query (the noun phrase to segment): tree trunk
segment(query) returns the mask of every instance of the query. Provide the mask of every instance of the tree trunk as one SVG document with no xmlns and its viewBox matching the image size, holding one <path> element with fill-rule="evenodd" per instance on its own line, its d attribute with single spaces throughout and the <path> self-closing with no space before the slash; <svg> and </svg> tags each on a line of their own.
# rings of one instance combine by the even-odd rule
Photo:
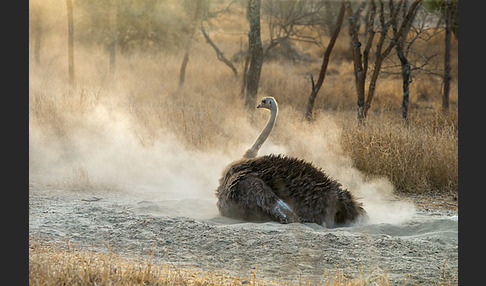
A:
<svg viewBox="0 0 486 286">
<path fill-rule="evenodd" d="M 189 60 L 189 55 L 193 36 L 195 32 L 197 24 L 197 21 L 199 17 L 200 13 L 202 0 L 198 0 L 196 3 L 195 11 L 191 30 L 188 36 L 186 44 L 186 48 L 180 70 L 179 85 L 179 89 L 183 86 L 185 79 L 185 77 L 186 67 Z"/>
<path fill-rule="evenodd" d="M 366 45 L 363 54 L 363 62 L 361 59 L 361 44 L 359 41 L 355 17 L 351 10 L 350 1 L 346 0 L 346 10 L 350 23 L 350 33 L 352 41 L 353 57 L 355 71 L 357 95 L 358 95 L 358 121 L 363 124 L 371 105 L 375 92 L 378 78 L 382 64 L 385 59 L 405 32 L 406 28 L 411 21 L 419 3 L 423 0 L 415 0 L 408 10 L 398 30 L 390 41 L 387 47 L 382 52 L 384 42 L 387 38 L 388 30 L 390 25 L 395 25 L 398 13 L 400 9 L 404 9 L 402 6 L 404 0 L 401 0 L 393 10 L 389 21 L 385 21 L 384 2 L 380 0 L 380 21 L 382 29 L 380 38 L 375 48 L 375 59 L 373 72 L 371 77 L 365 101 L 365 80 L 367 75 L 368 61 L 368 55 L 372 44 L 374 33 L 373 20 L 375 7 L 374 0 L 370 1 L 372 11 L 369 19 L 370 23 L 370 28 Z M 391 0 L 390 3 L 393 4 Z"/>
<path fill-rule="evenodd" d="M 71 0 L 67 0 L 67 8 L 68 30 L 68 65 L 69 83 L 71 87 L 74 85 L 74 50 L 73 52 L 74 46 L 74 36 L 73 15 L 73 7 L 72 2 Z"/>
<path fill-rule="evenodd" d="M 445 37 L 445 44 L 444 67 L 444 85 L 442 101 L 442 108 L 446 113 L 449 109 L 449 103 L 450 81 L 451 77 L 450 73 L 451 69 L 450 59 L 451 55 L 451 33 L 452 11 L 452 5 L 451 0 L 445 0 L 446 10 L 445 20 L 446 24 Z"/>
<path fill-rule="evenodd" d="M 409 85 L 411 81 L 410 79 L 411 73 L 410 63 L 404 54 L 403 49 L 403 44 L 399 44 L 401 45 L 397 45 L 397 52 L 401 65 L 402 73 L 401 71 L 402 79 L 402 91 L 403 89 L 402 105 L 401 110 L 402 108 L 402 118 L 407 120 L 408 116 L 409 94 L 410 94 Z"/>
<path fill-rule="evenodd" d="M 180 70 L 179 84 L 179 88 L 181 88 L 184 84 L 185 80 L 185 76 L 186 68 L 189 58 L 189 49 L 187 49 L 184 55 Z"/>
<path fill-rule="evenodd" d="M 353 58 L 355 78 L 355 82 L 357 94 L 357 117 L 360 123 L 364 123 L 365 113 L 364 114 L 365 94 L 365 82 L 367 71 L 369 50 L 370 51 L 374 35 L 373 19 L 376 12 L 376 9 L 374 1 L 370 1 L 371 5 L 370 9 L 372 11 L 369 19 L 370 25 L 365 49 L 362 56 L 361 51 L 362 44 L 359 40 L 359 35 L 357 19 L 360 13 L 354 14 L 351 8 L 351 1 L 347 0 L 345 2 L 345 8 L 349 21 L 349 31 L 351 39 L 351 43 Z"/>
<path fill-rule="evenodd" d="M 376 46 L 376 51 L 374 67 L 373 71 L 369 85 L 368 92 L 365 105 L 363 111 L 363 119 L 365 119 L 370 108 L 375 92 L 378 78 L 383 62 L 390 52 L 395 45 L 398 39 L 400 39 L 403 32 L 403 26 L 406 22 L 407 18 L 406 16 L 403 21 L 399 31 L 395 34 L 393 39 L 389 43 L 386 49 L 382 52 L 384 42 L 387 37 L 388 31 L 390 25 L 395 25 L 398 13 L 402 7 L 403 1 L 404 0 L 400 0 L 393 12 L 389 21 L 385 23 L 385 18 L 384 5 L 383 1 L 380 1 L 380 21 L 382 29 L 379 40 Z"/>
<path fill-rule="evenodd" d="M 110 49 L 110 72 L 112 75 L 115 73 L 116 63 L 116 58 L 117 36 L 117 4 L 116 6 L 117 1 L 115 0 L 111 0 L 110 11 L 110 34 L 111 38 Z"/>
<path fill-rule="evenodd" d="M 34 44 L 34 56 L 36 65 L 39 66 L 40 64 L 40 57 L 41 39 L 41 31 L 40 27 L 36 27 L 36 30 Z"/>
<path fill-rule="evenodd" d="M 334 31 L 327 47 L 324 53 L 323 61 L 321 67 L 318 80 L 315 86 L 313 80 L 311 76 L 312 84 L 312 90 L 309 96 L 308 102 L 305 116 L 308 122 L 312 120 L 312 114 L 315 101 L 317 95 L 324 81 L 327 68 L 331 52 L 333 48 L 340 31 L 344 17 L 345 7 L 344 1 L 342 1 L 341 9 L 340 9 Z"/>
<path fill-rule="evenodd" d="M 250 56 L 249 49 L 245 57 L 245 61 L 242 73 L 242 82 L 240 94 L 243 97 L 246 91 L 247 79 Z"/>
<path fill-rule="evenodd" d="M 245 103 L 246 109 L 253 110 L 258 90 L 261 73 L 263 56 L 263 51 L 261 39 L 260 24 L 260 0 L 248 0 L 248 17 L 250 25 L 249 38 L 249 47 L 250 45 L 249 54 L 250 58 L 249 61 L 249 65 L 247 77 L 247 81 Z"/>
<path fill-rule="evenodd" d="M 405 50 L 405 45 L 407 38 L 407 36 L 411 28 L 413 19 L 415 18 L 416 12 L 412 16 L 410 20 L 405 28 L 403 33 L 396 43 L 396 52 L 401 64 L 402 88 L 403 92 L 401 109 L 402 111 L 402 118 L 406 120 L 408 119 L 408 111 L 410 91 L 409 86 L 411 82 L 411 64 L 407 57 L 407 54 Z M 398 29 L 396 21 L 393 26 L 393 30 L 395 38 L 397 37 Z M 403 17 L 403 21 L 405 21 L 406 15 L 406 10 L 407 2 L 404 2 Z"/>
<path fill-rule="evenodd" d="M 33 40 L 34 42 L 34 59 L 37 66 L 41 65 L 40 64 L 40 51 L 41 47 L 42 29 L 41 9 L 38 8 L 38 6 L 34 6 L 31 12 L 30 12 L 33 17 L 32 27 L 33 29 L 32 33 L 34 38 Z"/>
</svg>

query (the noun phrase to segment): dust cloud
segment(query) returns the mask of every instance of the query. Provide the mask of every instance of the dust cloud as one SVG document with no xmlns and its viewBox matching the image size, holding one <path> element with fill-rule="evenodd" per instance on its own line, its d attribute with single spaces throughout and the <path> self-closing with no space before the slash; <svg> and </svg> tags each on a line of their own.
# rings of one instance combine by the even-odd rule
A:
<svg viewBox="0 0 486 286">
<path fill-rule="evenodd" d="M 392 183 L 385 177 L 369 179 L 357 169 L 353 165 L 352 159 L 347 156 L 342 148 L 341 139 L 342 130 L 337 121 L 338 119 L 332 115 L 321 114 L 311 126 L 304 126 L 300 124 L 289 124 L 291 130 L 292 138 L 289 144 L 288 153 L 300 157 L 312 162 L 316 166 L 322 168 L 327 175 L 341 183 L 343 187 L 353 193 L 362 203 L 370 218 L 369 223 L 385 223 L 398 224 L 410 219 L 416 212 L 415 206 L 411 203 L 398 200 L 393 194 L 395 189 Z"/>
<path fill-rule="evenodd" d="M 64 128 L 62 134 L 58 134 L 35 122 L 31 122 L 29 129 L 29 169 L 30 179 L 47 184 L 54 184 L 61 188 L 77 191 L 90 191 L 101 195 L 107 191 L 117 191 L 137 197 L 140 202 L 139 209 L 153 213 L 200 218 L 209 218 L 219 216 L 216 206 L 215 190 L 224 168 L 234 160 L 238 159 L 248 147 L 241 144 L 228 148 L 205 151 L 187 148 L 170 130 L 160 130 L 152 144 L 144 145 L 136 131 L 136 127 L 129 112 L 102 104 L 99 104 L 77 116 L 71 114 L 69 128 Z M 259 155 L 278 153 L 301 157 L 321 168 L 330 176 L 356 195 L 363 204 L 370 217 L 370 223 L 400 223 L 411 217 L 415 211 L 413 205 L 393 199 L 393 185 L 384 178 L 369 180 L 359 171 L 353 167 L 351 159 L 345 156 L 340 144 L 340 129 L 330 116 L 321 116 L 314 124 L 290 123 L 284 107 L 279 116 L 280 123 L 260 151 Z M 239 118 L 233 122 L 240 125 L 239 130 L 245 130 L 247 134 L 242 141 L 250 146 L 263 127 L 266 119 L 262 117 L 254 125 L 246 118 Z"/>
<path fill-rule="evenodd" d="M 40 180 L 45 183 L 58 184 L 68 183 L 77 180 L 88 184 L 87 188 L 96 189 L 117 189 L 128 191 L 135 189 L 148 191 L 154 199 L 195 198 L 203 198 L 214 197 L 213 191 L 218 185 L 213 179 L 219 176 L 224 164 L 230 160 L 218 155 L 214 155 L 185 149 L 172 133 L 165 132 L 150 146 L 142 146 L 128 115 L 119 110 L 115 111 L 103 106 L 98 106 L 78 120 L 77 124 L 60 136 L 46 136 L 44 128 L 37 126 L 31 126 L 29 142 L 30 149 L 30 174 L 32 179 Z"/>
<path fill-rule="evenodd" d="M 39 51 L 40 61 L 36 64 L 33 56 L 35 44 L 30 44 L 29 89 L 29 180 L 75 192 L 89 192 L 101 195 L 105 192 L 117 192 L 136 197 L 141 209 L 155 213 L 203 218 L 219 216 L 216 206 L 215 192 L 224 168 L 243 154 L 253 143 L 264 126 L 269 113 L 259 110 L 250 119 L 243 106 L 243 100 L 238 93 L 241 83 L 224 65 L 215 64 L 214 52 L 208 45 L 196 44 L 191 48 L 191 58 L 183 93 L 175 95 L 182 56 L 181 48 L 174 44 L 175 49 L 151 54 L 134 50 L 127 54 L 117 54 L 116 72 L 110 76 L 109 65 L 110 58 L 106 50 L 96 45 L 90 45 L 93 29 L 82 19 L 83 13 L 76 13 L 79 37 L 84 27 L 87 39 L 77 39 L 75 53 L 77 87 L 71 89 L 66 83 L 66 64 L 67 36 L 65 26 L 65 9 L 58 5 L 57 0 L 52 0 L 48 3 L 32 2 L 33 15 L 43 20 L 41 27 L 51 27 L 42 34 L 42 47 Z M 285 87 L 277 80 L 277 94 L 273 94 L 279 102 L 280 110 L 275 128 L 258 155 L 274 153 L 300 157 L 311 162 L 339 182 L 361 200 L 373 223 L 399 223 L 407 219 L 415 211 L 412 205 L 393 200 L 393 185 L 384 178 L 369 180 L 355 168 L 341 147 L 341 130 L 335 115 L 322 114 L 311 124 L 307 124 L 289 103 L 290 95 L 278 97 Z M 164 23 L 168 24 L 178 17 L 176 11 L 166 10 L 179 5 L 162 6 Z M 275 70 L 285 70 L 295 80 L 297 72 L 274 66 Z M 230 37 L 226 41 L 228 47 L 241 42 Z M 173 21 L 177 26 L 158 25 L 163 28 L 175 28 L 184 21 Z M 240 20 L 246 23 L 244 12 Z M 231 22 L 240 29 L 239 22 Z M 268 96 L 261 91 L 259 97 Z"/>
</svg>

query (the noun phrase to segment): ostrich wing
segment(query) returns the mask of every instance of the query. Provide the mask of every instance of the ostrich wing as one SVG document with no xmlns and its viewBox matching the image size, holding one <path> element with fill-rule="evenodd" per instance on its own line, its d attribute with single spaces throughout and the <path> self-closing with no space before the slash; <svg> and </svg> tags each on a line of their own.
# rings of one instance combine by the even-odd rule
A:
<svg viewBox="0 0 486 286">
<path fill-rule="evenodd" d="M 239 176 L 234 173 L 233 179 L 222 192 L 219 193 L 220 199 L 218 202 L 220 211 L 223 215 L 247 219 L 261 219 L 268 216 L 274 220 L 283 223 L 299 222 L 300 219 L 291 208 L 290 206 L 281 199 L 277 197 L 270 187 L 260 178 L 252 174 L 246 174 Z"/>
</svg>

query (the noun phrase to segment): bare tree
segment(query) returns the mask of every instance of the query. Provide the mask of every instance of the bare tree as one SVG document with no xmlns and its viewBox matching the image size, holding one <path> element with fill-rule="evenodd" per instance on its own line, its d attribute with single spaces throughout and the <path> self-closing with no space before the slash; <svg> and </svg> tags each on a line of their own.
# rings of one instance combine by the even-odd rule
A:
<svg viewBox="0 0 486 286">
<path fill-rule="evenodd" d="M 110 73 L 113 75 L 115 71 L 116 65 L 116 58 L 117 36 L 117 1 L 115 0 L 111 0 L 110 3 L 110 30 L 111 42 L 109 46 L 110 60 Z"/>
<path fill-rule="evenodd" d="M 236 77 L 238 76 L 238 72 L 236 67 L 235 66 L 230 60 L 226 58 L 224 54 L 218 47 L 211 39 L 205 30 L 203 22 L 201 20 L 201 31 L 207 43 L 212 47 L 216 54 L 217 58 L 217 59 L 221 61 L 231 69 L 235 76 Z"/>
<path fill-rule="evenodd" d="M 365 82 L 368 66 L 368 59 L 375 32 L 374 29 L 374 17 L 376 13 L 376 5 L 374 0 L 371 0 L 370 13 L 368 24 L 369 28 L 368 30 L 366 44 L 362 55 L 361 52 L 361 48 L 362 44 L 359 40 L 359 23 L 358 25 L 359 14 L 357 15 L 353 14 L 350 0 L 345 0 L 345 8 L 349 21 L 349 31 L 351 38 L 351 43 L 353 58 L 356 88 L 358 100 L 357 102 L 358 106 L 358 119 L 361 121 L 364 117 L 364 112 L 363 112 L 365 101 Z"/>
<path fill-rule="evenodd" d="M 189 56 L 192 40 L 193 37 L 195 32 L 198 20 L 200 16 L 202 0 L 197 0 L 196 5 L 194 12 L 194 16 L 192 24 L 191 29 L 187 37 L 186 43 L 186 47 L 183 59 L 180 70 L 179 83 L 179 87 L 180 89 L 183 85 L 185 80 L 185 77 L 186 67 L 189 60 Z"/>
<path fill-rule="evenodd" d="M 447 6 L 449 6 L 449 10 L 450 16 L 449 22 L 451 30 L 457 40 L 458 38 L 458 0 L 449 0 L 447 4 L 445 0 L 423 0 L 423 7 L 429 12 L 440 15 L 439 16 L 436 26 L 438 27 L 445 21 L 445 17 L 447 12 Z"/>
<path fill-rule="evenodd" d="M 378 78 L 383 62 L 388 55 L 402 36 L 415 11 L 422 0 L 415 0 L 408 9 L 397 31 L 385 47 L 385 41 L 387 38 L 389 27 L 396 23 L 399 12 L 403 7 L 403 0 L 399 0 L 398 4 L 394 5 L 392 0 L 388 1 L 394 8 L 388 20 L 386 18 L 384 4 L 383 0 L 379 1 L 379 10 L 380 36 L 374 48 L 375 52 L 373 67 L 367 93 L 365 98 L 365 86 L 368 69 L 369 56 L 372 46 L 375 33 L 375 17 L 377 8 L 374 0 L 370 0 L 370 17 L 368 20 L 368 30 L 366 43 L 362 55 L 361 50 L 362 43 L 359 40 L 359 35 L 356 22 L 357 17 L 352 10 L 350 1 L 346 0 L 346 10 L 349 20 L 349 26 L 355 73 L 356 85 L 358 100 L 357 116 L 360 123 L 364 123 L 369 109 L 371 105 L 376 88 Z"/>
<path fill-rule="evenodd" d="M 450 61 L 451 53 L 451 42 L 452 20 L 452 4 L 451 0 L 445 0 L 445 43 L 444 66 L 444 86 L 442 100 L 442 107 L 443 111 L 449 111 L 449 95 L 450 91 L 451 69 L 451 65 Z"/>
<path fill-rule="evenodd" d="M 41 42 L 43 30 L 43 14 L 42 10 L 39 5 L 35 3 L 29 2 L 29 26 L 30 30 L 29 34 L 33 36 L 32 40 L 33 44 L 34 59 L 37 66 L 40 65 L 40 56 Z"/>
<path fill-rule="evenodd" d="M 258 92 L 259 84 L 261 73 L 263 57 L 263 51 L 261 39 L 260 24 L 260 0 L 248 0 L 247 13 L 250 26 L 249 35 L 249 64 L 247 76 L 247 80 L 245 102 L 246 109 L 252 110 L 254 106 L 256 97 Z"/>
<path fill-rule="evenodd" d="M 215 18 L 222 13 L 226 13 L 230 11 L 230 7 L 235 3 L 235 0 L 232 0 L 226 7 L 220 10 L 206 13 L 205 17 L 201 20 L 200 27 L 202 33 L 207 43 L 212 47 L 216 54 L 218 60 L 222 62 L 231 69 L 236 78 L 238 75 L 238 71 L 234 63 L 225 56 L 223 51 L 218 47 L 210 37 L 204 26 L 204 22 L 208 21 L 213 18 Z"/>
<path fill-rule="evenodd" d="M 340 31 L 342 24 L 344 16 L 345 8 L 344 0 L 340 2 L 342 3 L 341 8 L 338 14 L 337 20 L 335 25 L 335 29 L 330 40 L 328 45 L 324 53 L 323 61 L 321 67 L 317 84 L 314 83 L 313 76 L 311 75 L 312 90 L 309 96 L 308 102 L 305 116 L 308 122 L 312 120 L 312 114 L 315 101 L 317 95 L 324 81 L 327 68 L 331 52 L 333 48 Z"/>
<path fill-rule="evenodd" d="M 68 67 L 69 79 L 69 83 L 71 87 L 74 85 L 74 35 L 73 14 L 73 5 L 71 0 L 66 0 L 67 2 L 67 9 L 68 31 Z"/>
<path fill-rule="evenodd" d="M 422 44 L 426 44 L 433 38 L 440 34 L 440 30 L 430 27 L 430 23 L 432 14 L 428 13 L 425 9 L 416 9 L 414 14 L 412 15 L 412 19 L 405 28 L 401 37 L 397 40 L 395 48 L 397 57 L 388 57 L 387 64 L 382 66 L 380 73 L 384 75 L 389 75 L 400 76 L 402 81 L 402 90 L 401 117 L 407 121 L 409 113 L 410 86 L 413 75 L 423 74 L 437 76 L 442 78 L 443 74 L 437 70 L 437 60 L 438 54 L 422 49 L 417 50 L 414 47 L 417 42 L 421 42 Z M 401 22 L 405 17 L 410 1 L 405 0 L 404 5 L 407 9 L 402 9 L 397 21 L 392 25 L 393 35 L 397 34 Z M 393 10 L 393 4 L 388 7 Z"/>
<path fill-rule="evenodd" d="M 250 53 L 246 53 L 245 60 L 242 73 L 242 83 L 241 87 L 240 94 L 241 95 L 243 96 L 246 90 L 247 82 L 248 70 L 250 58 Z M 240 51 L 242 50 L 240 47 Z"/>
<path fill-rule="evenodd" d="M 393 36 L 397 39 L 395 49 L 400 62 L 401 67 L 402 85 L 403 94 L 402 99 L 402 118 L 407 120 L 408 116 L 409 97 L 410 93 L 409 85 L 411 81 L 411 64 L 407 56 L 407 51 L 405 50 L 405 46 L 410 29 L 417 10 L 415 10 L 411 17 L 409 21 L 404 27 L 404 31 L 400 37 L 397 37 L 398 31 L 398 20 L 392 23 Z M 406 12 L 408 5 L 407 1 L 405 0 L 403 5 L 402 14 L 402 22 L 406 17 Z M 394 9 L 392 0 L 389 6 L 390 11 Z"/>
<path fill-rule="evenodd" d="M 424 6 L 427 10 L 432 12 L 437 13 L 441 16 L 438 22 L 437 26 L 439 26 L 443 18 L 445 21 L 445 39 L 444 46 L 445 44 L 444 61 L 444 70 L 442 75 L 443 83 L 442 106 L 442 110 L 446 112 L 449 110 L 449 95 L 450 91 L 451 69 L 450 56 L 451 58 L 451 33 L 453 33 L 458 40 L 458 0 L 439 0 L 433 1 L 429 0 L 424 2 Z"/>
<path fill-rule="evenodd" d="M 321 46 L 321 41 L 318 36 L 310 35 L 309 28 L 317 32 L 321 31 L 323 27 L 328 26 L 328 22 L 324 20 L 323 14 L 325 9 L 330 10 L 332 5 L 327 1 L 310 1 L 288 0 L 284 1 L 278 0 L 269 0 L 264 2 L 263 10 L 266 23 L 268 28 L 270 39 L 264 43 L 264 58 L 267 58 L 273 49 L 280 46 L 286 57 L 293 60 L 305 58 L 292 44 L 294 42 L 306 42 Z"/>
</svg>

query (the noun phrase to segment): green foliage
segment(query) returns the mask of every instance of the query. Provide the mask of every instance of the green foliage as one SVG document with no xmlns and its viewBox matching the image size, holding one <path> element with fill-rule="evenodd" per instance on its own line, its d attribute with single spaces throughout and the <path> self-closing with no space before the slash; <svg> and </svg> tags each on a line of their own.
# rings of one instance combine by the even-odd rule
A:
<svg viewBox="0 0 486 286">
<path fill-rule="evenodd" d="M 423 6 L 428 12 L 434 13 L 439 11 L 441 6 L 439 2 L 445 2 L 442 0 L 425 0 L 421 2 Z"/>
<path fill-rule="evenodd" d="M 445 0 L 423 0 L 422 5 L 427 12 L 439 14 L 442 16 L 445 16 L 446 6 Z M 456 37 L 458 36 L 458 0 L 451 0 L 452 10 L 452 30 Z"/>
<path fill-rule="evenodd" d="M 86 0 L 75 3 L 81 15 L 78 20 L 76 33 L 79 41 L 86 45 L 100 45 L 108 47 L 113 37 L 110 26 L 110 18 L 113 8 L 116 12 L 116 27 L 117 45 L 123 54 L 138 49 L 146 52 L 165 50 L 174 50 L 180 47 L 184 41 L 184 36 L 189 32 L 189 26 L 188 15 L 183 11 L 184 7 L 180 5 L 174 5 L 170 0 L 118 0 L 114 1 L 106 0 L 102 1 L 94 0 Z"/>
</svg>

